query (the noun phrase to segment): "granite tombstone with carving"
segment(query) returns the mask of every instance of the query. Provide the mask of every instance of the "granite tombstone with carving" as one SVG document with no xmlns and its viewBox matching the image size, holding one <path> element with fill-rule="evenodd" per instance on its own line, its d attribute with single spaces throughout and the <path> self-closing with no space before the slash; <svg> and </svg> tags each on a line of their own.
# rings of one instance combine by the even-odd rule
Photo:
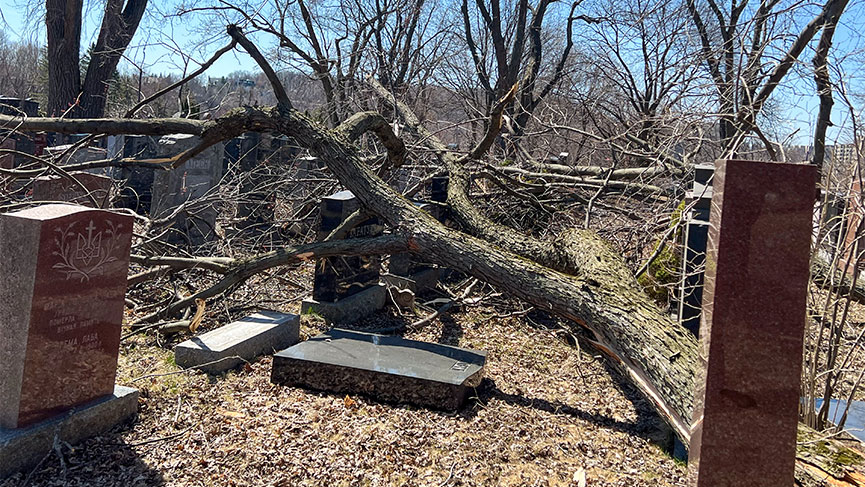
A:
<svg viewBox="0 0 865 487">
<path fill-rule="evenodd" d="M 114 393 L 133 220 L 131 216 L 76 205 L 51 204 L 0 215 L 0 313 L 0 428 L 19 428 L 53 416 L 69 409 Z"/>
</svg>

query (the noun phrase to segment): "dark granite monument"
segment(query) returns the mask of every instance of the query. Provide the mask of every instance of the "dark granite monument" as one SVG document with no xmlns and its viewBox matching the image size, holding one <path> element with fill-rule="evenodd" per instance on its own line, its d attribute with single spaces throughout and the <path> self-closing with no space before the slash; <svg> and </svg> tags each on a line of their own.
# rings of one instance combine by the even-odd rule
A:
<svg viewBox="0 0 865 487">
<path fill-rule="evenodd" d="M 154 167 L 140 166 L 132 166 L 122 168 L 120 177 L 125 183 L 120 195 L 120 206 L 132 209 L 140 213 L 149 213 L 151 209 L 152 195 L 155 172 Z M 157 153 L 157 141 L 154 137 L 141 135 L 124 135 L 123 140 L 122 156 L 125 158 L 142 160 L 155 158 Z"/>
<path fill-rule="evenodd" d="M 697 470 L 696 486 L 772 487 L 793 485 L 804 330 L 805 326 L 812 214 L 815 198 L 817 167 L 809 165 L 730 160 L 717 162 L 711 212 L 701 330 L 701 358 L 704 362 L 703 377 L 698 377 L 690 447 L 690 462 Z"/>
<path fill-rule="evenodd" d="M 75 180 L 62 176 L 43 176 L 34 179 L 32 199 L 36 201 L 51 201 L 72 203 L 91 207 L 106 208 L 110 206 L 113 186 L 113 180 L 106 176 L 80 172 L 75 172 L 70 174 Z M 96 206 L 92 201 L 96 200 Z"/>
<path fill-rule="evenodd" d="M 386 295 L 384 288 L 379 283 L 381 260 L 378 256 L 362 257 L 357 256 L 319 259 L 316 263 L 314 278 L 312 299 L 305 299 L 302 304 L 302 313 L 314 312 L 321 315 L 331 322 L 347 324 L 360 318 L 384 306 Z M 318 236 L 319 240 L 324 239 L 359 207 L 359 203 L 350 191 L 342 191 L 322 199 L 321 205 L 321 220 Z M 384 228 L 374 216 L 349 231 L 346 238 L 376 236 L 381 234 Z"/>
<path fill-rule="evenodd" d="M 319 390 L 351 394 L 364 394 L 385 401 L 403 402 L 447 410 L 455 410 L 461 408 L 474 387 L 480 385 L 487 353 L 462 348 L 410 340 L 395 336 L 385 336 L 338 329 L 334 329 L 278 353 L 274 357 L 271 381 L 278 384 L 301 386 Z"/>
<path fill-rule="evenodd" d="M 678 300 L 678 310 L 679 322 L 697 336 L 700 324 L 706 251 L 708 239 L 709 215 L 713 191 L 712 181 L 714 167 L 710 165 L 696 165 L 695 170 L 695 180 L 691 191 L 687 193 L 686 203 L 691 209 L 683 214 L 684 224 L 684 242 L 682 260 L 682 278 Z"/>
<path fill-rule="evenodd" d="M 175 232 L 170 236 L 174 241 L 187 240 L 194 245 L 210 240 L 215 236 L 215 230 L 217 213 L 216 198 L 202 199 L 206 194 L 220 182 L 222 176 L 223 144 L 219 143 L 210 147 L 178 168 L 170 171 L 160 171 L 155 174 L 153 184 L 151 214 L 159 219 L 172 213 L 180 205 L 187 204 L 187 208 L 175 217 Z M 195 136 L 184 134 L 163 136 L 158 143 L 158 157 L 172 157 L 197 145 L 201 139 Z"/>
<path fill-rule="evenodd" d="M 0 477 L 37 463 L 52 447 L 55 440 L 74 442 L 108 429 L 137 411 L 137 391 L 115 384 L 133 220 L 131 216 L 74 205 L 52 204 L 0 215 L 0 376 Z"/>
</svg>

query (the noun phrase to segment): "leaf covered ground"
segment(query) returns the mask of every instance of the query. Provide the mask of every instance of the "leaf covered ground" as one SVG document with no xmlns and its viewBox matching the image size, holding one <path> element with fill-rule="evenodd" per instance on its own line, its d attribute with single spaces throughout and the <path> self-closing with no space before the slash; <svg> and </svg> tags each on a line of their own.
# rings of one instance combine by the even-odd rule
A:
<svg viewBox="0 0 865 487">
<path fill-rule="evenodd" d="M 643 399 L 599 358 L 580 351 L 558 331 L 536 325 L 531 314 L 501 317 L 494 308 L 479 306 L 445 315 L 406 337 L 488 351 L 486 377 L 465 408 L 454 414 L 406 405 L 383 403 L 364 397 L 338 395 L 270 384 L 271 357 L 267 356 L 218 376 L 182 371 L 174 365 L 172 346 L 186 337 L 166 339 L 144 333 L 123 342 L 117 383 L 141 389 L 138 418 L 76 446 L 63 445 L 34 471 L 20 473 L 0 483 L 0 487 L 24 485 L 221 486 L 382 486 L 405 485 L 434 486 L 644 486 L 682 486 L 686 468 L 661 450 L 670 437 L 662 423 Z M 379 316 L 359 326 L 384 327 L 406 317 Z M 305 318 L 302 333 L 305 338 L 324 330 L 324 325 Z M 219 325 L 221 320 L 208 317 L 199 333 Z M 283 306 L 284 311 L 296 311 L 296 302 Z"/>
</svg>

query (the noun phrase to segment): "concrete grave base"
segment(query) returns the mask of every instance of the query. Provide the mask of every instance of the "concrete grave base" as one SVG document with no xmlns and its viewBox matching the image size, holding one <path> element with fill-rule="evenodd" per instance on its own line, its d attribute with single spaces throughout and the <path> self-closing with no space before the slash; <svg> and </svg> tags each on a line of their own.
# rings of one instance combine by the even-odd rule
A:
<svg viewBox="0 0 865 487">
<path fill-rule="evenodd" d="M 138 390 L 132 388 L 116 385 L 114 394 L 99 399 L 25 428 L 11 429 L 0 429 L 0 480 L 12 474 L 35 466 L 48 454 L 52 451 L 55 439 L 71 444 L 77 443 L 87 438 L 107 431 L 128 418 L 136 414 L 138 407 Z"/>
<path fill-rule="evenodd" d="M 303 300 L 301 306 L 301 314 L 316 314 L 322 316 L 328 324 L 352 324 L 365 317 L 381 309 L 385 306 L 387 298 L 387 290 L 385 284 L 378 284 L 351 296 L 332 303 L 321 302 L 308 298 Z"/>
<path fill-rule="evenodd" d="M 181 343 L 175 347 L 175 361 L 178 366 L 185 368 L 194 368 L 208 373 L 215 374 L 232 368 L 246 361 L 250 361 L 261 355 L 286 348 L 298 342 L 299 338 L 299 315 L 270 311 L 261 311 Z"/>
<path fill-rule="evenodd" d="M 445 410 L 455 410 L 461 408 L 472 389 L 480 384 L 483 375 L 486 356 L 485 352 L 432 343 L 409 340 L 396 336 L 370 334 L 334 328 L 328 332 L 310 339 L 278 353 L 274 357 L 271 379 L 272 383 L 301 386 L 331 392 L 368 395 L 380 400 L 409 403 Z"/>
</svg>

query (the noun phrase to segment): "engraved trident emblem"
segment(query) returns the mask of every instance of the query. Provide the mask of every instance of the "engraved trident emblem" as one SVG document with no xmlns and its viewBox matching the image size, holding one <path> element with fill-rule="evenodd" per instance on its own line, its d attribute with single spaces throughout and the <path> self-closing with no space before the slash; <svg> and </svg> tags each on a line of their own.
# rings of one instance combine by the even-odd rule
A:
<svg viewBox="0 0 865 487">
<path fill-rule="evenodd" d="M 101 231 L 94 235 L 95 226 L 92 219 L 86 229 L 88 233 L 86 237 L 82 234 L 78 234 L 75 254 L 75 258 L 83 262 L 88 267 L 93 260 L 101 258 L 103 249 L 101 245 L 102 233 Z"/>
</svg>

